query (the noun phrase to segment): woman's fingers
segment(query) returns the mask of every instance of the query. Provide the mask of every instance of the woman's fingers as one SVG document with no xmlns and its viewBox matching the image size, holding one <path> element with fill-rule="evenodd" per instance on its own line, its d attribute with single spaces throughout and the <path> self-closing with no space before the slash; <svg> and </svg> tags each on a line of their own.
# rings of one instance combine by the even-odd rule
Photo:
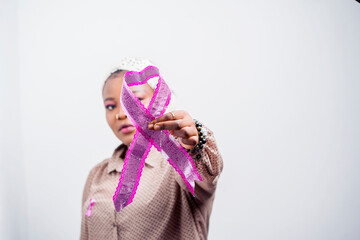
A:
<svg viewBox="0 0 360 240">
<path fill-rule="evenodd" d="M 185 139 L 187 138 L 181 138 L 181 141 L 185 144 L 190 146 L 191 147 L 195 146 L 197 143 L 197 136 L 192 136 L 192 137 Z"/>
<path fill-rule="evenodd" d="M 148 127 L 149 129 L 153 129 L 154 125 L 160 122 L 164 122 L 169 121 L 179 120 L 184 118 L 184 111 L 182 111 L 178 110 L 180 111 L 175 111 L 169 112 L 156 119 L 155 119 L 149 123 Z"/>
<path fill-rule="evenodd" d="M 196 145 L 199 141 L 198 137 L 198 133 L 193 120 L 189 114 L 185 111 L 179 110 L 177 111 L 169 112 L 158 118 L 154 120 L 149 123 L 148 128 L 154 130 L 168 130 L 172 135 L 181 139 L 181 142 L 190 148 Z"/>
<path fill-rule="evenodd" d="M 179 120 L 175 121 L 169 121 L 161 123 L 157 123 L 155 126 L 155 131 L 158 128 L 169 130 L 170 133 L 177 138 L 178 137 L 180 137 L 182 142 L 187 145 L 195 146 L 198 142 L 198 133 L 195 127 L 182 127 L 184 128 L 179 127 Z"/>
<path fill-rule="evenodd" d="M 179 130 L 175 130 L 173 131 L 173 135 L 177 136 L 178 137 L 185 138 L 189 138 L 193 136 L 196 136 L 198 134 L 196 130 L 192 127 L 185 127 Z"/>
<path fill-rule="evenodd" d="M 181 120 L 172 120 L 174 121 L 170 121 L 160 122 L 156 123 L 153 127 L 154 130 L 179 130 L 184 127 L 186 127 L 183 123 L 183 121 Z"/>
</svg>

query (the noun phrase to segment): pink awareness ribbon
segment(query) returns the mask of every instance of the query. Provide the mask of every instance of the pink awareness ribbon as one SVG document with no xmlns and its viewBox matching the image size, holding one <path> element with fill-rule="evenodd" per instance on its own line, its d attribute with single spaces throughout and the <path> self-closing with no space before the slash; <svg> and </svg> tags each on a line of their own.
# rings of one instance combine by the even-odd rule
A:
<svg viewBox="0 0 360 240">
<path fill-rule="evenodd" d="M 88 217 L 92 216 L 91 215 L 92 207 L 94 204 L 95 203 L 94 199 L 90 198 L 89 202 L 90 202 L 88 209 L 88 210 L 85 215 Z"/>
<path fill-rule="evenodd" d="M 136 130 L 134 137 L 126 154 L 122 171 L 113 199 L 116 211 L 118 212 L 131 203 L 135 195 L 140 179 L 145 160 L 153 145 L 167 160 L 181 176 L 193 196 L 194 194 L 195 180 L 202 181 L 202 179 L 196 168 L 192 158 L 175 138 L 166 130 L 149 130 L 148 125 L 151 121 L 163 115 L 171 99 L 171 92 L 168 86 L 159 73 L 159 69 L 153 66 L 149 66 L 139 72 L 130 71 L 125 74 L 120 98 L 122 107 L 125 113 L 137 129 Z M 158 76 L 158 82 L 152 98 L 147 108 L 140 102 L 130 89 L 131 86 L 144 84 L 150 79 Z"/>
</svg>

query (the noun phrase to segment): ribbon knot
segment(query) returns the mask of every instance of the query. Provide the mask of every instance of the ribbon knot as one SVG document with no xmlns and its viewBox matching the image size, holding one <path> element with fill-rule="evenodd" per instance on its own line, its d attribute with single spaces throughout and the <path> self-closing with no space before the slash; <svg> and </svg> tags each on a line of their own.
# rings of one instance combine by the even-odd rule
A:
<svg viewBox="0 0 360 240">
<path fill-rule="evenodd" d="M 171 92 L 168 86 L 159 73 L 159 69 L 153 66 L 149 66 L 140 72 L 130 71 L 125 74 L 120 98 L 122 107 L 127 116 L 136 128 L 136 132 L 125 157 L 123 169 L 113 199 L 116 211 L 118 212 L 133 201 L 140 179 L 145 160 L 153 145 L 161 153 L 180 175 L 192 194 L 194 195 L 195 180 L 202 181 L 200 174 L 196 170 L 195 165 L 191 157 L 175 138 L 167 130 L 157 131 L 148 129 L 148 124 L 153 120 L 163 115 L 171 99 Z M 152 98 L 147 108 L 140 102 L 130 89 L 131 86 L 144 84 L 150 79 L 158 76 L 158 82 Z"/>
</svg>

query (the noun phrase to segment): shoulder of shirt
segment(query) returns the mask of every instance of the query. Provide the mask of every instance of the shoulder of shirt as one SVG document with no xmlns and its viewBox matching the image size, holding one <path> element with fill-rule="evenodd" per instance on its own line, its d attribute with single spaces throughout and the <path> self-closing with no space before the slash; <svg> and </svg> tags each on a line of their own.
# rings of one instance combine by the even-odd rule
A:
<svg viewBox="0 0 360 240">
<path fill-rule="evenodd" d="M 110 157 L 108 158 L 107 158 L 98 163 L 92 167 L 89 173 L 89 176 L 93 176 L 94 175 L 98 172 L 100 171 L 104 171 L 107 167 L 110 159 L 112 158 Z"/>
<path fill-rule="evenodd" d="M 107 168 L 111 159 L 118 156 L 118 154 L 121 154 L 121 151 L 125 149 L 123 148 L 127 146 L 123 144 L 120 144 L 114 151 L 111 157 L 106 158 L 92 167 L 89 173 L 89 176 L 91 176 L 100 171 L 102 171 L 101 172 L 106 170 L 107 172 Z"/>
</svg>

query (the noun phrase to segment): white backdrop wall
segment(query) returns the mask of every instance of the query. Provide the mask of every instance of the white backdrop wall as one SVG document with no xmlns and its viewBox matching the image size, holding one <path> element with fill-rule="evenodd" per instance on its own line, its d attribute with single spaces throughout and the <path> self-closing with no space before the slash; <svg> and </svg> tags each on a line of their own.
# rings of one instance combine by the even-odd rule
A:
<svg viewBox="0 0 360 240">
<path fill-rule="evenodd" d="M 360 67 L 360 4 L 353 0 L 203 1 L 79 1 L 1 0 L 1 150 L 1 228 L 0 239 L 78 239 L 80 232 L 81 195 L 87 174 L 95 164 L 110 156 L 119 143 L 106 123 L 101 91 L 103 82 L 120 58 L 126 56 L 140 56 L 149 58 L 156 63 L 177 94 L 179 109 L 187 110 L 213 130 L 224 160 L 224 170 L 220 179 L 210 223 L 209 239 L 360 239 L 360 211 L 360 127 Z"/>
<path fill-rule="evenodd" d="M 16 1 L 4 0 L 0 0 L 0 11 L 0 239 L 26 239 L 27 219 L 26 203 L 27 205 L 25 178 L 25 170 L 23 152 L 21 112 L 19 68 L 19 49 L 18 24 L 17 5 Z"/>
</svg>

